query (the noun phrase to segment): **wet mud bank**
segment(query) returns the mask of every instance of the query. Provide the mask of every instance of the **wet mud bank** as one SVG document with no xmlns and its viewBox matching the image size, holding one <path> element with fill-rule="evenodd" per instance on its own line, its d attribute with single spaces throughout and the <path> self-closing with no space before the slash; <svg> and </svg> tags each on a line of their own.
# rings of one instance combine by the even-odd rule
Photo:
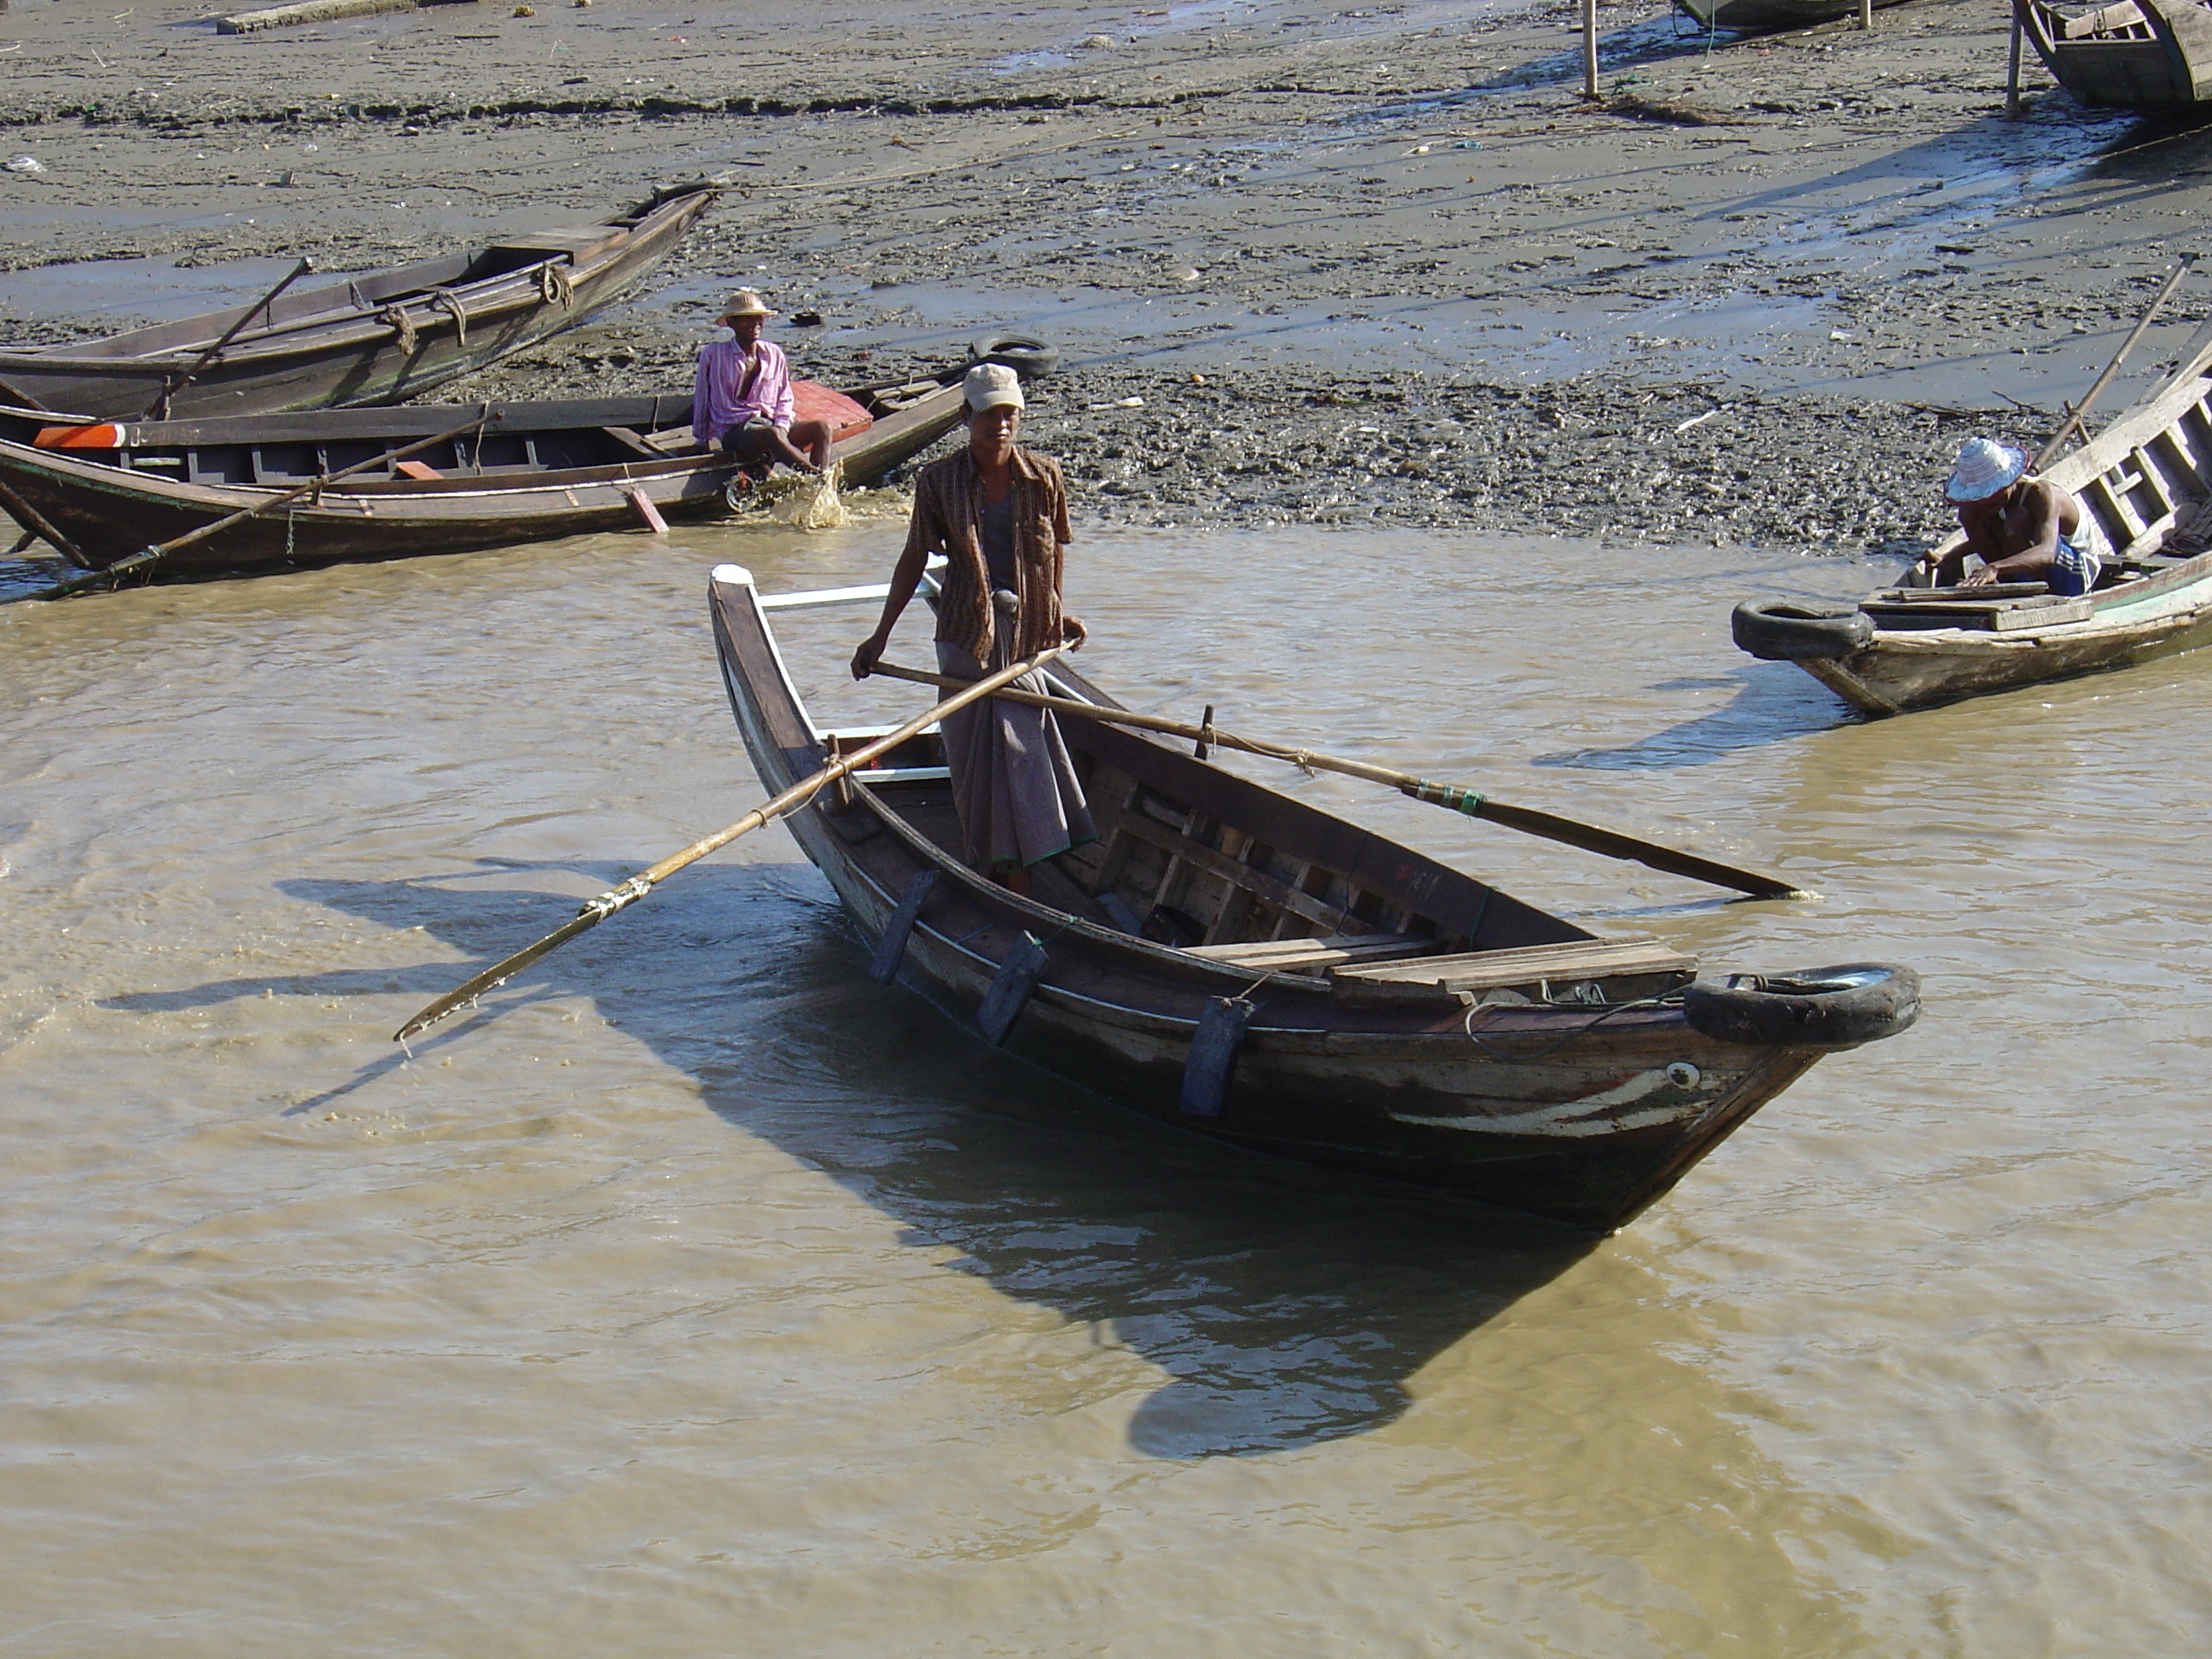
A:
<svg viewBox="0 0 2212 1659">
<path fill-rule="evenodd" d="M 496 4 L 454 5 L 234 37 L 182 4 L 113 12 L 45 0 L 0 19 L 0 117 L 12 157 L 0 177 L 0 331 L 26 343 L 119 327 L 150 264 L 182 271 L 310 254 L 331 271 L 383 265 L 501 232 L 589 218 L 681 179 L 721 179 L 724 204 L 644 289 L 591 325 L 458 391 L 465 396 L 542 397 L 681 385 L 722 293 L 742 283 L 823 325 L 782 331 L 803 371 L 834 382 L 940 363 L 994 328 L 1049 337 L 1067 362 L 1039 392 L 1032 436 L 1066 461 L 1092 517 L 1139 523 L 1401 522 L 1854 550 L 1925 540 L 1946 521 L 1934 486 L 1968 430 L 2037 444 L 2102 367 L 2212 206 L 2212 133 L 2078 107 L 2031 70 L 2026 119 L 2002 119 L 2003 17 L 1968 0 L 1887 8 L 1870 36 L 1843 25 L 1768 37 L 1704 36 L 1646 5 L 1602 9 L 1604 99 L 1585 103 L 1568 5 L 1403 3 L 1361 11 L 1287 0 L 1182 9 L 1048 0 L 977 23 L 971 10 L 921 0 L 893 21 L 860 0 L 735 14 L 622 0 L 515 18 Z M 2212 318 L 2212 287 L 2185 283 L 2102 407 L 2119 409 Z"/>
<path fill-rule="evenodd" d="M 1595 375 L 1517 387 L 1415 370 L 1362 378 L 1276 370 L 1208 372 L 1077 364 L 1031 384 L 1024 441 L 1062 460 L 1083 518 L 1144 526 L 1258 526 L 1280 523 L 1470 526 L 1608 540 L 1778 545 L 1840 551 L 1917 552 L 1955 522 L 1934 489 L 1961 439 L 1989 424 L 1985 413 L 1832 398 L 1762 396 L 1716 385 L 1634 386 Z M 610 386 L 641 393 L 685 383 L 691 356 L 683 338 L 641 342 L 638 328 L 593 327 L 471 382 L 471 396 L 587 396 Z M 854 385 L 921 372 L 935 361 L 925 354 L 838 349 L 794 329 L 783 337 L 801 370 L 831 384 Z"/>
</svg>

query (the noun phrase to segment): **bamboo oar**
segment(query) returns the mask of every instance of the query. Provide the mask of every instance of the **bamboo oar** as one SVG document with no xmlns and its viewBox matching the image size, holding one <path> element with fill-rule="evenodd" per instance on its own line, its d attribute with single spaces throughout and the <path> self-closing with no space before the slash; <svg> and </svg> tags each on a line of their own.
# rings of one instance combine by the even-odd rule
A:
<svg viewBox="0 0 2212 1659">
<path fill-rule="evenodd" d="M 961 690 L 893 731 L 814 773 L 726 827 L 672 854 L 633 878 L 585 902 L 573 921 L 477 975 L 416 1013 L 393 1035 L 400 1042 L 490 991 L 517 972 L 641 898 L 669 876 L 811 799 L 824 787 L 921 732 L 932 723 L 986 696 L 1059 654 L 1064 647 L 1051 647 L 975 682 L 948 681 Z"/>
<path fill-rule="evenodd" d="M 138 572 L 184 548 L 208 539 L 243 521 L 252 520 L 355 474 L 397 462 L 422 451 L 481 428 L 495 416 L 489 404 L 483 413 L 471 422 L 394 451 L 383 453 L 315 479 L 165 543 L 126 556 L 112 564 L 33 592 L 0 598 L 0 605 L 61 599 Z"/>
<path fill-rule="evenodd" d="M 2095 381 L 2057 432 L 2028 464 L 2026 471 L 2038 472 L 2059 453 L 2066 440 L 2081 428 L 2089 408 L 2117 374 L 2179 284 L 2190 272 L 2197 256 L 2194 251 L 2182 253 L 2179 267 L 2171 273 L 2102 374 Z"/>
<path fill-rule="evenodd" d="M 1389 785 L 1412 797 L 1555 842 L 1764 898 L 1818 899 L 1817 894 L 1777 876 L 1746 870 L 1548 812 L 1499 801 L 1480 792 L 1350 759 L 1237 736 L 1212 724 L 1199 726 L 1061 697 L 1007 690 L 995 694 L 996 698 L 1091 719 L 1152 731 L 1293 763 L 1306 770 L 1327 770 Z M 947 678 L 878 662 L 872 672 L 918 684 L 940 685 L 961 684 Z"/>
</svg>

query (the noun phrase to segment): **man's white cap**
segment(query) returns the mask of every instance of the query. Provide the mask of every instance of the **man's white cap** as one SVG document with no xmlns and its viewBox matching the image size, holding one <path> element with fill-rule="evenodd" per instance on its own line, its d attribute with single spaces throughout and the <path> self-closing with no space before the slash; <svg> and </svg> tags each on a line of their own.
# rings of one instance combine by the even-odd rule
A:
<svg viewBox="0 0 2212 1659">
<path fill-rule="evenodd" d="M 1018 374 L 1012 368 L 994 362 L 977 363 L 967 371 L 962 386 L 967 409 L 977 412 L 1004 405 L 1019 410 L 1026 407 Z"/>
</svg>

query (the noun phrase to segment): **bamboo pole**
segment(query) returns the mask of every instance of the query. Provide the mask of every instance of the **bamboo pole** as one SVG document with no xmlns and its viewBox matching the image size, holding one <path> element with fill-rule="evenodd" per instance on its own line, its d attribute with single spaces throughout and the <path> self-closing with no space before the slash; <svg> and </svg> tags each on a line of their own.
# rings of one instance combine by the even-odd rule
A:
<svg viewBox="0 0 2212 1659">
<path fill-rule="evenodd" d="M 2198 254 L 2190 252 L 2181 254 L 2179 267 L 2171 273 L 2108 365 L 2051 440 L 2043 446 L 2028 465 L 2027 471 L 2039 471 L 2059 453 L 2068 437 L 2081 428 L 2092 403 L 2103 392 L 2179 283 L 2192 269 Z"/>
<path fill-rule="evenodd" d="M 2005 107 L 2006 119 L 2019 119 L 2021 114 L 2021 81 L 2023 28 L 2019 0 L 2015 0 L 2012 11 L 2008 51 L 2008 63 Z"/>
<path fill-rule="evenodd" d="M 167 418 L 173 397 L 191 385 L 200 374 L 249 324 L 256 314 L 265 313 L 273 328 L 273 303 L 294 282 L 314 270 L 312 258 L 301 258 L 292 271 L 284 276 L 258 301 L 245 310 L 216 340 L 205 349 L 179 379 L 166 381 L 143 412 L 141 418 Z"/>
<path fill-rule="evenodd" d="M 640 874 L 585 902 L 575 917 L 562 927 L 471 978 L 420 1011 L 394 1033 L 394 1041 L 403 1042 L 497 987 L 517 972 L 645 896 L 660 881 L 746 834 L 805 804 L 826 787 L 915 736 L 939 720 L 987 696 L 1060 654 L 1066 647 L 1055 645 L 975 682 L 951 681 L 963 689 L 892 731 L 799 781 L 732 823 L 660 860 Z"/>
<path fill-rule="evenodd" d="M 1595 100 L 1600 95 L 1597 40 L 1597 0 L 1582 0 L 1583 53 L 1584 74 L 1584 98 Z"/>
</svg>

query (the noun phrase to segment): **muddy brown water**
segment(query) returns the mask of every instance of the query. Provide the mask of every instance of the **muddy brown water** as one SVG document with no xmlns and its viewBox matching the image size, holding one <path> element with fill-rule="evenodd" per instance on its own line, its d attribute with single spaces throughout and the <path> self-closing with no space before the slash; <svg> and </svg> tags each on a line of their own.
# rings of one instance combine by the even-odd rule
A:
<svg viewBox="0 0 2212 1659">
<path fill-rule="evenodd" d="M 1 1644 L 28 1654 L 1954 1655 L 2193 1651 L 2207 1632 L 2205 994 L 2212 968 L 2199 878 L 2212 661 L 2185 659 L 1884 724 L 1857 725 L 1802 675 L 1730 651 L 1726 609 L 1747 592 L 1851 592 L 1883 573 L 1866 564 L 1450 535 L 1101 533 L 1079 547 L 1070 598 L 1095 630 L 1085 669 L 1136 703 L 1385 760 L 1793 872 L 1826 902 L 1747 906 L 1328 778 L 1291 786 L 1598 926 L 1650 929 L 1725 968 L 1895 958 L 1923 970 L 1929 1012 L 1905 1037 L 1822 1064 L 1620 1237 L 1583 1243 L 1411 1193 L 1208 1149 L 989 1053 L 921 1002 L 872 985 L 827 887 L 778 830 L 690 872 L 404 1055 L 386 1034 L 428 999 L 758 798 L 721 699 L 702 603 L 708 568 L 742 561 L 771 589 L 876 578 L 899 538 L 884 522 L 823 535 L 723 528 L 149 591 L 0 614 L 1 1110 L 8 1154 L 0 1217 Z M 900 688 L 837 684 L 864 614 L 794 618 L 785 643 L 823 716 L 860 720 L 915 704 Z"/>
</svg>

